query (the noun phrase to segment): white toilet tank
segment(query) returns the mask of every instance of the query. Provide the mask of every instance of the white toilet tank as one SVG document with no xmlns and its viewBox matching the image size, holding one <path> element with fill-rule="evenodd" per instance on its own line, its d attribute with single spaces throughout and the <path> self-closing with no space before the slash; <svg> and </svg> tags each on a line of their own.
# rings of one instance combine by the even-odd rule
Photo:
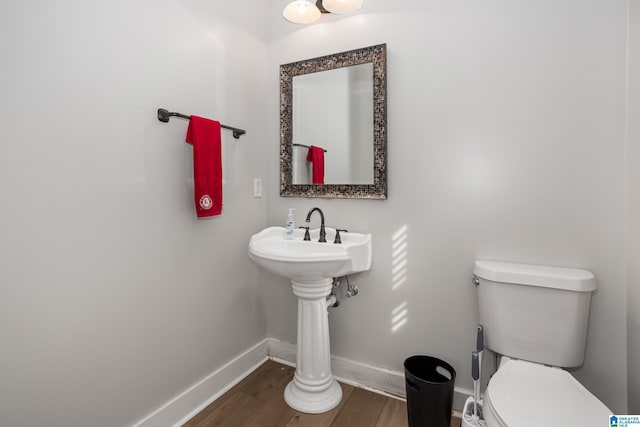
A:
<svg viewBox="0 0 640 427">
<path fill-rule="evenodd" d="M 491 261 L 475 261 L 474 275 L 478 280 L 478 297 L 480 322 L 484 327 L 485 345 L 494 352 L 511 357 L 559 367 L 579 367 L 583 362 L 587 331 L 591 293 L 596 290 L 596 282 L 593 274 L 585 270 Z"/>
</svg>

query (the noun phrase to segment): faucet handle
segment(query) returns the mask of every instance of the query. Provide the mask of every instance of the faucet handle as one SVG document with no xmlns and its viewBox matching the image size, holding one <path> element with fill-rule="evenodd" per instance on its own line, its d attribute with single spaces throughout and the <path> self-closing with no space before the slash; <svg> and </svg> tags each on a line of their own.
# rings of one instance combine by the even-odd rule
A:
<svg viewBox="0 0 640 427">
<path fill-rule="evenodd" d="M 310 240 L 309 226 L 302 226 L 298 227 L 301 229 L 305 229 L 304 241 L 310 241 L 311 239 Z"/>
<path fill-rule="evenodd" d="M 336 229 L 336 234 L 334 242 L 334 244 L 340 244 L 342 243 L 340 235 L 340 232 L 348 232 L 348 230 L 344 229 Z"/>
</svg>

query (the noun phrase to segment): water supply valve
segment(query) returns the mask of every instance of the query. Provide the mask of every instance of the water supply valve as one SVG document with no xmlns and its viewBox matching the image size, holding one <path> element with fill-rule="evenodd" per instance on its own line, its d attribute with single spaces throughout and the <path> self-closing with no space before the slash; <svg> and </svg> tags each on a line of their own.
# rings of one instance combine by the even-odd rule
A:
<svg viewBox="0 0 640 427">
<path fill-rule="evenodd" d="M 345 276 L 345 278 L 347 282 L 347 287 L 346 296 L 348 297 L 352 297 L 357 295 L 359 291 L 358 287 L 354 284 L 351 284 L 349 281 L 348 276 Z"/>
</svg>

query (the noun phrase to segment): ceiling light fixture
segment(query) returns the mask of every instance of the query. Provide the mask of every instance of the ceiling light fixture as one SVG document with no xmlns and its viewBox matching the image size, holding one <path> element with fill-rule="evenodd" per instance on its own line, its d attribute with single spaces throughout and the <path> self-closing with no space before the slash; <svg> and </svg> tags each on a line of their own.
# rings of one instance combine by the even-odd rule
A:
<svg viewBox="0 0 640 427">
<path fill-rule="evenodd" d="M 354 12 L 358 10 L 363 6 L 364 0 L 322 0 L 322 4 L 326 10 L 332 13 L 337 14 L 346 14 Z"/>
<path fill-rule="evenodd" d="M 286 6 L 283 12 L 283 17 L 290 22 L 300 24 L 309 24 L 319 19 L 321 15 L 320 9 L 313 3 L 307 0 L 294 0 Z"/>
<path fill-rule="evenodd" d="M 309 24 L 314 22 L 320 18 L 323 13 L 346 14 L 354 12 L 358 10 L 362 7 L 364 0 L 318 0 L 314 3 L 308 0 L 292 0 L 285 8 L 282 13 L 284 18 L 292 23 L 303 24 Z"/>
</svg>

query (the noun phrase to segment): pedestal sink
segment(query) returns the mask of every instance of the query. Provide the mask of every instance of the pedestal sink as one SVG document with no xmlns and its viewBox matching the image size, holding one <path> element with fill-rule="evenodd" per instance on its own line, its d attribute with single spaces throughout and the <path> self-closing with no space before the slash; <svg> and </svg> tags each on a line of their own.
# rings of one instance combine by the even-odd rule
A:
<svg viewBox="0 0 640 427">
<path fill-rule="evenodd" d="M 326 228 L 326 243 L 318 242 L 319 230 L 310 230 L 311 241 L 303 241 L 304 232 L 296 229 L 293 240 L 285 240 L 285 229 L 281 227 L 269 227 L 251 237 L 249 245 L 250 258 L 269 271 L 290 278 L 293 290 L 298 299 L 297 354 L 296 372 L 294 378 L 285 389 L 285 400 L 289 406 L 298 411 L 308 413 L 322 413 L 331 410 L 340 403 L 342 396 L 341 388 L 332 376 L 327 306 L 326 298 L 331 293 L 333 277 L 339 277 L 370 269 L 372 261 L 371 234 L 341 232 L 341 244 L 333 244 L 336 232 L 334 228 Z"/>
</svg>

